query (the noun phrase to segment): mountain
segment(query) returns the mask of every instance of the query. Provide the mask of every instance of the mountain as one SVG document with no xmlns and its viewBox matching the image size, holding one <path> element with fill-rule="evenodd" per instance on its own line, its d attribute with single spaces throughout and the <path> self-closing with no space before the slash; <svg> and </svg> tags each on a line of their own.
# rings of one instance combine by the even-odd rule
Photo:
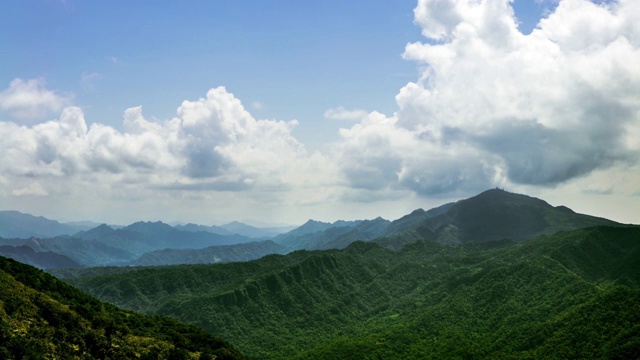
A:
<svg viewBox="0 0 640 360">
<path fill-rule="evenodd" d="M 94 358 L 129 359 L 133 358 L 154 359 L 158 358 L 173 359 L 197 358 L 202 359 L 246 359 L 244 355 L 224 340 L 206 333 L 196 327 L 183 324 L 168 318 L 143 316 L 133 312 L 125 311 L 99 301 L 41 271 L 13 260 L 0 257 L 0 359 L 17 359 L 72 358 L 85 359 Z"/>
<path fill-rule="evenodd" d="M 145 254 L 168 249 L 178 250 L 199 249 L 215 246 L 241 244 L 255 242 L 254 239 L 237 234 L 222 235 L 204 231 L 183 231 L 161 222 L 137 222 L 127 226 L 115 229 L 110 226 L 103 224 L 89 230 L 79 232 L 72 236 L 59 236 L 48 238 L 10 239 L 0 238 L 0 245 L 10 246 L 3 250 L 7 255 L 41 268 L 53 268 L 61 266 L 55 262 L 64 263 L 63 258 L 70 261 L 65 263 L 70 267 L 117 266 L 129 265 Z M 282 246 L 273 244 L 273 246 L 257 245 L 234 247 L 219 251 L 222 256 L 220 261 L 242 261 L 263 256 L 271 250 L 275 253 L 285 253 Z M 140 260 L 147 264 L 156 263 L 175 264 L 178 260 L 169 260 L 169 254 L 176 254 L 176 259 L 185 259 L 187 252 L 174 252 L 167 250 L 160 255 L 156 252 Z M 209 250 L 193 256 L 198 261 L 211 262 L 203 257 L 208 255 L 214 256 L 215 250 Z M 239 249 L 245 249 L 245 254 L 238 253 Z M 33 252 L 23 248 L 29 247 Z"/>
<path fill-rule="evenodd" d="M 224 228 L 217 226 L 209 226 L 199 225 L 190 223 L 183 225 L 175 225 L 174 227 L 179 230 L 184 231 L 196 232 L 203 231 L 209 232 L 222 235 L 230 235 L 234 234 L 234 233 Z"/>
<path fill-rule="evenodd" d="M 309 250 L 341 249 L 345 248 L 355 241 L 368 241 L 380 237 L 385 231 L 391 222 L 378 216 L 378 218 L 371 220 L 365 220 L 359 221 L 354 227 L 334 227 L 313 235 L 303 237 L 303 239 L 297 240 L 296 245 L 302 245 L 304 249 Z"/>
<path fill-rule="evenodd" d="M 76 234 L 75 237 L 85 240 L 93 240 L 109 246 L 127 251 L 138 257 L 148 252 L 165 249 L 195 249 L 218 245 L 229 245 L 254 241 L 253 239 L 239 235 L 222 235 L 204 231 L 183 231 L 161 222 L 137 222 L 119 229 L 114 229 L 106 225 L 102 225 L 88 231 Z"/>
<path fill-rule="evenodd" d="M 600 226 L 537 236 L 524 242 L 498 241 L 463 242 L 455 247 L 424 239 L 416 240 L 396 252 L 372 242 L 356 241 L 343 250 L 296 251 L 286 255 L 271 255 L 249 262 L 207 265 L 186 265 L 143 269 L 115 274 L 107 270 L 102 274 L 96 269 L 76 271 L 80 276 L 69 281 L 91 294 L 120 306 L 150 314 L 168 315 L 223 336 L 241 347 L 251 357 L 269 359 L 289 359 L 382 358 L 386 359 L 435 358 L 638 358 L 640 354 L 640 242 L 640 227 Z M 520 198 L 526 205 L 532 200 Z"/>
<path fill-rule="evenodd" d="M 54 252 L 48 251 L 37 252 L 30 247 L 25 245 L 19 246 L 12 246 L 4 245 L 0 247 L 0 255 L 27 264 L 43 269 L 64 268 L 77 268 L 82 267 L 80 264 L 68 257 Z"/>
<path fill-rule="evenodd" d="M 7 238 L 51 237 L 68 234 L 72 234 L 80 230 L 81 227 L 66 224 L 62 224 L 54 220 L 50 220 L 40 216 L 38 217 L 16 211 L 0 211 L 0 237 Z"/>
<path fill-rule="evenodd" d="M 340 220 L 333 223 L 329 223 L 312 220 L 308 220 L 306 223 L 286 233 L 278 235 L 274 239 L 275 242 L 297 250 L 300 249 L 317 249 L 322 248 L 324 244 L 328 243 L 349 232 L 361 222 L 361 220 L 353 221 L 348 221 Z"/>
<path fill-rule="evenodd" d="M 265 241 L 245 243 L 241 244 L 212 246 L 201 249 L 165 249 L 146 253 L 131 263 L 131 265 L 138 266 L 153 266 L 183 264 L 204 264 L 245 261 L 254 260 L 270 254 L 285 254 L 289 252 L 289 249 L 270 240 Z"/>
<path fill-rule="evenodd" d="M 388 236 L 396 235 L 415 228 L 427 219 L 438 216 L 447 212 L 455 203 L 448 203 L 426 211 L 422 209 L 417 209 L 410 213 L 394 221 L 388 226 L 383 235 Z"/>
<path fill-rule="evenodd" d="M 396 235 L 411 239 L 424 238 L 451 245 L 472 242 L 483 242 L 505 240 L 520 242 L 542 234 L 552 234 L 560 231 L 595 226 L 617 226 L 621 224 L 605 219 L 576 213 L 564 206 L 553 207 L 543 200 L 498 189 L 491 189 L 471 198 L 463 200 L 426 212 L 419 210 L 391 223 L 385 235 L 388 237 Z"/>
<path fill-rule="evenodd" d="M 125 265 L 127 262 L 136 259 L 135 255 L 124 250 L 112 247 L 103 243 L 91 240 L 87 240 L 66 236 L 59 236 L 57 237 L 41 239 L 36 238 L 22 239 L 8 239 L 0 238 L 0 245 L 12 247 L 27 247 L 33 250 L 36 254 L 32 256 L 22 257 L 19 260 L 36 267 L 49 269 L 59 267 L 52 263 L 41 263 L 39 259 L 43 257 L 52 258 L 58 257 L 71 259 L 73 262 L 65 263 L 71 267 L 100 266 L 98 265 Z M 7 256 L 14 257 L 9 255 L 7 252 Z M 23 252 L 27 250 L 20 250 Z"/>
<path fill-rule="evenodd" d="M 256 227 L 245 224 L 237 221 L 234 221 L 221 226 L 220 227 L 234 234 L 238 234 L 244 236 L 252 238 L 271 238 L 279 234 L 284 233 L 292 229 L 292 227 Z"/>
<path fill-rule="evenodd" d="M 565 206 L 552 206 L 543 200 L 498 189 L 491 189 L 471 198 L 433 208 L 427 211 L 418 209 L 392 222 L 380 218 L 366 221 L 360 226 L 361 221 L 338 221 L 334 223 L 327 223 L 311 220 L 293 230 L 275 237 L 274 241 L 295 250 L 301 249 L 316 250 L 345 247 L 356 240 L 373 241 L 386 247 L 397 250 L 410 243 L 423 239 L 427 239 L 450 245 L 472 242 L 489 242 L 503 240 L 518 242 L 543 234 L 552 234 L 558 231 L 575 229 L 593 226 L 617 226 L 621 224 L 605 219 L 577 213 Z M 372 229 L 364 229 L 372 225 Z"/>
</svg>

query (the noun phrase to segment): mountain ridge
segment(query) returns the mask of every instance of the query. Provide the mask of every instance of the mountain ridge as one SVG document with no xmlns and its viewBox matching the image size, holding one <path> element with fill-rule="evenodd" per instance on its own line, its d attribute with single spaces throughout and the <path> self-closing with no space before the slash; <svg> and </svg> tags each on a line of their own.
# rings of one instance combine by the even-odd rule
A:
<svg viewBox="0 0 640 360">
<path fill-rule="evenodd" d="M 640 253 L 640 227 L 608 227 L 600 226 L 539 236 L 520 243 L 511 242 L 492 247 L 486 242 L 468 243 L 452 246 L 424 239 L 408 244 L 398 252 L 371 242 L 355 241 L 343 250 L 298 251 L 285 255 L 271 255 L 251 262 L 210 265 L 196 265 L 147 269 L 116 275 L 81 276 L 70 281 L 90 293 L 121 306 L 153 314 L 169 315 L 200 326 L 209 331 L 218 331 L 253 356 L 260 358 L 354 358 L 365 354 L 373 358 L 397 359 L 418 358 L 427 353 L 434 357 L 485 358 L 491 356 L 502 358 L 547 358 L 557 353 L 570 354 L 576 341 L 586 346 L 580 357 L 590 353 L 625 358 L 640 353 L 640 338 L 628 337 L 640 327 L 622 326 L 629 319 L 640 320 L 640 314 L 633 311 L 640 306 L 640 267 L 635 257 Z M 590 308 L 595 319 L 610 314 L 614 326 L 606 327 L 581 317 L 585 306 Z M 602 332 L 585 342 L 586 327 L 598 327 Z M 570 329 L 557 319 L 582 327 Z M 162 279 L 175 279 L 169 284 Z M 132 291 L 120 291 L 125 286 Z"/>
</svg>

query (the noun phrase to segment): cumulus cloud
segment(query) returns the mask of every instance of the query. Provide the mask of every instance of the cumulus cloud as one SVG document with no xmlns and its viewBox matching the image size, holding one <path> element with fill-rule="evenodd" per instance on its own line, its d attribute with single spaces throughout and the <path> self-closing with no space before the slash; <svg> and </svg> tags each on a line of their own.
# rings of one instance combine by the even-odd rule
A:
<svg viewBox="0 0 640 360">
<path fill-rule="evenodd" d="M 18 78 L 13 80 L 9 85 L 9 87 L 0 93 L 0 109 L 22 120 L 29 120 L 39 118 L 52 113 L 57 112 L 70 103 L 71 97 L 68 95 L 58 93 L 47 89 L 44 80 L 40 79 L 23 80 Z"/>
<path fill-rule="evenodd" d="M 348 110 L 341 106 L 337 108 L 332 108 L 325 111 L 324 117 L 329 120 L 337 120 L 356 121 L 361 120 L 369 114 L 364 110 L 358 109 Z"/>
<path fill-rule="evenodd" d="M 304 188 L 309 182 L 316 184 L 332 174 L 329 162 L 320 154 L 308 154 L 305 148 L 290 134 L 296 123 L 268 120 L 256 120 L 246 111 L 241 102 L 223 87 L 209 90 L 206 96 L 195 101 L 184 101 L 178 109 L 176 118 L 161 122 L 149 121 L 144 118 L 141 107 L 128 108 L 124 114 L 124 132 L 119 131 L 109 126 L 97 123 L 87 126 L 82 110 L 77 107 L 65 107 L 58 119 L 31 126 L 22 126 L 8 122 L 0 122 L 0 151 L 12 160 L 0 163 L 0 170 L 13 186 L 12 193 L 17 196 L 58 192 L 68 183 L 128 189 L 133 193 L 153 189 L 184 191 L 235 191 L 257 189 L 268 192 L 282 191 L 293 186 Z M 32 182 L 26 187 L 22 183 L 46 178 L 44 182 Z M 317 176 L 320 168 L 323 175 Z"/>
<path fill-rule="evenodd" d="M 396 97 L 399 109 L 393 117 L 380 120 L 365 119 L 350 129 L 342 130 L 344 171 L 352 185 L 359 188 L 406 188 L 421 194 L 448 193 L 462 189 L 474 191 L 506 183 L 545 186 L 553 186 L 620 163 L 637 163 L 640 115 L 640 45 L 640 14 L 637 1 L 625 0 L 596 4 L 586 0 L 564 0 L 527 36 L 518 31 L 516 18 L 508 0 L 420 0 L 415 10 L 415 19 L 427 41 L 408 44 L 403 57 L 424 65 L 420 79 L 404 86 Z"/>
</svg>

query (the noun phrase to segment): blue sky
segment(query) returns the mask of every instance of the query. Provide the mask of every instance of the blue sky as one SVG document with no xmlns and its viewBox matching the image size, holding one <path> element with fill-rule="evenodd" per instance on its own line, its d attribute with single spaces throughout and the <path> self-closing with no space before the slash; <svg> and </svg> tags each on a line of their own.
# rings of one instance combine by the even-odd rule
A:
<svg viewBox="0 0 640 360">
<path fill-rule="evenodd" d="M 43 78 L 49 88 L 72 95 L 75 103 L 83 108 L 88 122 L 97 122 L 121 128 L 124 108 L 142 105 L 146 115 L 160 119 L 172 118 L 182 100 L 200 98 L 211 87 L 224 86 L 244 102 L 256 118 L 299 120 L 295 133 L 308 146 L 318 146 L 336 136 L 339 123 L 327 122 L 322 115 L 327 109 L 340 107 L 392 114 L 398 108 L 393 97 L 401 87 L 418 77 L 417 64 L 401 59 L 406 43 L 421 40 L 420 29 L 413 21 L 414 3 L 409 1 L 246 1 L 156 1 L 152 3 L 140 1 L 101 1 L 12 0 L 5 3 L 0 17 L 2 53 L 13 55 L 0 58 L 0 84 L 8 84 L 14 79 Z M 524 32 L 530 32 L 547 6 L 536 1 L 519 1 L 513 5 Z"/>
<path fill-rule="evenodd" d="M 340 106 L 392 113 L 396 107 L 393 97 L 399 88 L 417 77 L 416 65 L 401 59 L 405 43 L 420 39 L 420 29 L 413 24 L 413 3 L 405 1 L 222 1 L 153 2 L 125 1 L 10 1 L 2 15 L 3 53 L 14 55 L 2 59 L 2 83 L 7 84 L 15 78 L 45 78 L 48 87 L 73 94 L 74 102 L 82 106 L 89 120 L 120 127 L 124 108 L 142 105 L 146 114 L 161 119 L 171 118 L 182 100 L 200 98 L 210 88 L 222 85 L 246 102 L 255 117 L 301 121 L 300 136 L 310 138 L 325 126 L 323 116 L 325 110 Z"/>
<path fill-rule="evenodd" d="M 124 222 L 142 219 L 210 223 L 248 219 L 278 223 L 298 223 L 310 218 L 329 221 L 380 216 L 394 219 L 418 207 L 427 208 L 476 194 L 489 187 L 499 186 L 536 196 L 586 212 L 629 222 L 640 222 L 635 180 L 638 176 L 638 91 L 640 84 L 636 63 L 639 45 L 637 4 L 632 0 L 593 3 L 587 0 L 526 0 L 313 1 L 136 1 L 8 0 L 0 8 L 0 109 L 1 151 L 0 200 L 6 208 L 67 219 Z"/>
</svg>

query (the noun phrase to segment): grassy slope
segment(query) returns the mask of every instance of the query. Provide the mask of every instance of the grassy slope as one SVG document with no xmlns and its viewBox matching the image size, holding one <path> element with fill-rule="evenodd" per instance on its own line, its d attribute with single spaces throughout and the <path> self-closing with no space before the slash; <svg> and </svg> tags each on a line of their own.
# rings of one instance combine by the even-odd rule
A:
<svg viewBox="0 0 640 360">
<path fill-rule="evenodd" d="M 245 357 L 226 342 L 193 326 L 180 323 L 168 318 L 144 316 L 139 314 L 121 310 L 111 305 L 100 302 L 50 275 L 34 268 L 0 256 L 0 359 L 33 359 L 56 358 L 73 359 L 112 358 L 209 359 L 213 357 L 234 359 Z"/>
<path fill-rule="evenodd" d="M 640 267 L 637 260 L 640 253 L 640 228 L 599 227 L 543 236 L 515 245 L 506 243 L 469 245 L 453 247 L 422 241 L 408 245 L 398 253 L 370 243 L 356 242 L 343 251 L 296 252 L 286 256 L 272 256 L 248 263 L 205 266 L 184 266 L 152 269 L 127 273 L 75 279 L 74 283 L 105 300 L 150 313 L 169 315 L 200 326 L 210 332 L 220 334 L 256 358 L 469 358 L 556 357 L 562 354 L 572 357 L 604 358 L 638 356 L 639 291 Z"/>
</svg>

